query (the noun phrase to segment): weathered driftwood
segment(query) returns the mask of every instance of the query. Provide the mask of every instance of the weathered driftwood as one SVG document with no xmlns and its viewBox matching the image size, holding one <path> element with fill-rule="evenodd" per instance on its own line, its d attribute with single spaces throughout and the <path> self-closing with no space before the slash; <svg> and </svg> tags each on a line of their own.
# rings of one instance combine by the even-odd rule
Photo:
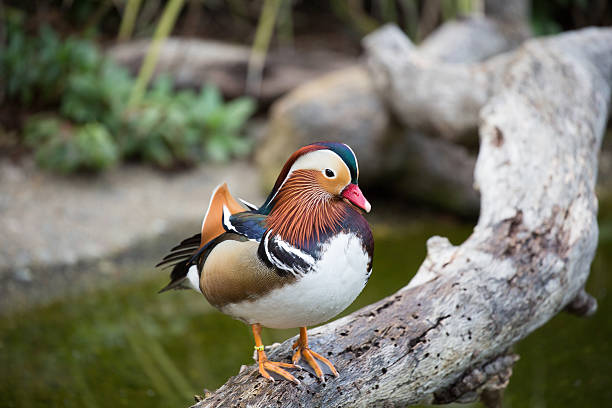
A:
<svg viewBox="0 0 612 408">
<path fill-rule="evenodd" d="M 416 128 L 453 141 L 464 139 L 471 140 L 476 131 L 479 110 L 488 97 L 487 88 L 489 77 L 485 74 L 497 71 L 493 69 L 480 69 L 481 63 L 473 66 L 465 63 L 477 63 L 500 53 L 514 49 L 530 36 L 529 20 L 530 0 L 484 0 L 484 15 L 474 14 L 460 20 L 446 23 L 427 37 L 419 47 L 415 47 L 408 41 L 400 41 L 390 50 L 384 47 L 382 51 L 392 51 L 389 55 L 384 56 L 387 60 L 383 67 L 392 71 L 401 70 L 400 84 L 383 87 L 392 92 L 400 91 L 398 95 L 383 94 L 400 123 L 411 129 Z M 363 41 L 370 61 L 380 59 L 378 52 L 379 37 L 388 35 L 383 29 Z M 395 57 L 403 60 L 400 67 L 391 62 Z M 380 80 L 379 75 L 373 75 L 374 80 Z M 397 79 L 394 75 L 390 75 L 392 81 Z M 450 64 L 439 64 L 440 60 Z"/>
<path fill-rule="evenodd" d="M 456 63 L 477 62 L 498 54 L 502 51 L 514 49 L 529 37 L 531 33 L 528 23 L 529 19 L 529 0 L 484 0 L 484 14 L 473 14 L 460 19 L 448 21 L 426 37 L 419 47 L 419 54 L 430 59 Z"/>
<path fill-rule="evenodd" d="M 594 311 L 595 301 L 583 291 L 597 244 L 598 230 L 596 222 L 597 202 L 594 192 L 597 167 L 597 155 L 607 117 L 612 77 L 612 29 L 590 29 L 528 42 L 506 59 L 509 64 L 496 74 L 500 85 L 483 106 L 480 129 L 480 149 L 474 177 L 481 194 L 481 215 L 472 235 L 461 246 L 452 246 L 445 238 L 433 237 L 428 242 L 428 256 L 410 284 L 397 293 L 348 316 L 310 331 L 311 346 L 333 360 L 341 375 L 321 384 L 305 371 L 300 387 L 281 380 L 271 384 L 259 376 L 254 366 L 246 368 L 197 406 L 289 407 L 312 406 L 403 406 L 414 403 L 441 403 L 470 400 L 481 394 L 494 401 L 509 379 L 516 356 L 507 354 L 510 347 L 566 307 L 584 315 Z M 291 354 L 292 338 L 269 352 L 270 358 L 288 361 Z M 492 65 L 482 64 L 483 71 Z"/>
<path fill-rule="evenodd" d="M 368 57 L 368 65 L 373 80 L 398 120 L 407 127 L 421 130 L 441 136 L 449 140 L 456 141 L 476 131 L 480 109 L 490 98 L 497 87 L 497 78 L 512 57 L 511 54 L 503 54 L 480 63 L 464 64 L 441 63 L 422 55 L 407 37 L 394 25 L 389 25 L 366 37 L 364 44 Z"/>
</svg>

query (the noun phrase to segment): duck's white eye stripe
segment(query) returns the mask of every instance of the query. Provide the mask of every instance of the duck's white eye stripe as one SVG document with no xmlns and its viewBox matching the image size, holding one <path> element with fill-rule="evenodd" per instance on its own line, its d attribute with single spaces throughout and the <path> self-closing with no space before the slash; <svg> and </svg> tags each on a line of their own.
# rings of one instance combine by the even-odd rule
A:
<svg viewBox="0 0 612 408">
<path fill-rule="evenodd" d="M 359 167 L 357 159 L 355 154 L 351 147 L 346 144 L 343 145 L 345 146 L 349 149 L 353 156 L 355 161 L 356 171 L 357 178 L 359 175 Z"/>
</svg>

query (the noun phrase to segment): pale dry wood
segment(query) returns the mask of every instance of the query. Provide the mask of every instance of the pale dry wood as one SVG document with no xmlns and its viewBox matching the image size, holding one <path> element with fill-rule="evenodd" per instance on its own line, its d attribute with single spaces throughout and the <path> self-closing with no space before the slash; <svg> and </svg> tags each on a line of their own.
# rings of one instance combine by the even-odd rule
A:
<svg viewBox="0 0 612 408">
<path fill-rule="evenodd" d="M 594 192 L 597 168 L 597 157 L 608 112 L 612 74 L 612 29 L 589 29 L 529 42 L 505 58 L 506 64 L 481 63 L 482 74 L 496 76 L 497 85 L 480 104 L 480 148 L 474 180 L 481 193 L 481 215 L 472 235 L 461 246 L 452 246 L 445 238 L 433 237 L 428 242 L 428 256 L 411 283 L 395 294 L 343 318 L 310 331 L 311 346 L 333 360 L 341 376 L 322 384 L 305 372 L 300 386 L 280 381 L 272 384 L 259 377 L 254 366 L 247 367 L 196 406 L 285 407 L 391 407 L 419 403 L 443 403 L 472 400 L 481 394 L 493 405 L 510 377 L 515 358 L 508 349 L 566 307 L 584 314 L 593 313 L 595 304 L 583 289 L 597 245 L 597 202 Z M 293 339 L 288 340 L 269 352 L 270 359 L 289 361 Z M 462 104 L 461 97 L 452 102 Z M 388 73 L 396 68 L 386 67 Z"/>
<path fill-rule="evenodd" d="M 481 12 L 461 17 L 460 19 L 447 21 L 423 41 L 419 46 L 418 52 L 423 56 L 441 61 L 458 63 L 477 62 L 517 47 L 532 34 L 528 24 L 530 4 L 530 0 L 485 0 Z"/>
<path fill-rule="evenodd" d="M 490 96 L 498 65 L 506 65 L 505 59 L 491 59 L 483 64 L 483 60 L 513 49 L 530 37 L 531 33 L 528 23 L 530 4 L 529 0 L 484 0 L 484 14 L 474 14 L 457 21 L 447 22 L 426 38 L 419 47 L 415 47 L 407 37 L 393 25 L 384 28 L 367 37 L 363 42 L 368 56 L 368 61 L 372 77 L 399 122 L 410 129 L 415 128 L 452 141 L 470 141 L 476 132 L 479 110 Z"/>
<path fill-rule="evenodd" d="M 367 62 L 372 79 L 397 119 L 405 127 L 421 130 L 454 141 L 463 139 L 476 132 L 480 109 L 489 99 L 498 86 L 499 76 L 514 54 L 501 54 L 483 62 L 463 63 L 444 63 L 423 52 L 410 41 L 397 26 L 389 24 L 365 38 L 363 44 L 367 54 Z"/>
</svg>

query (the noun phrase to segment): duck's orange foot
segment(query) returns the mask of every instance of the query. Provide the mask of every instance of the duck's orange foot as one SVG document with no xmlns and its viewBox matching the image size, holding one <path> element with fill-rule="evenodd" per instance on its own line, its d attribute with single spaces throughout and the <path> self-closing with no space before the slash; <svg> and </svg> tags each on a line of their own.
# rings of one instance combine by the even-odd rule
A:
<svg viewBox="0 0 612 408">
<path fill-rule="evenodd" d="M 287 371 L 283 368 L 299 368 L 292 364 L 279 362 L 269 361 L 265 356 L 258 361 L 259 373 L 265 378 L 271 381 L 274 381 L 274 378 L 267 372 L 269 371 L 276 374 L 289 381 L 293 382 L 298 385 L 300 384 L 300 381 Z"/>
<path fill-rule="evenodd" d="M 279 362 L 269 361 L 265 353 L 263 344 L 261 340 L 261 326 L 258 324 L 253 324 L 252 328 L 255 340 L 255 349 L 257 352 L 257 359 L 259 372 L 262 376 L 270 381 L 274 381 L 274 378 L 270 375 L 269 371 L 287 380 L 299 385 L 300 381 L 284 369 L 287 368 L 300 368 L 292 364 Z"/>
<path fill-rule="evenodd" d="M 318 378 L 323 382 L 325 381 L 324 374 L 317 360 L 327 366 L 333 375 L 338 377 L 339 375 L 336 369 L 328 359 L 315 352 L 308 347 L 308 342 L 306 328 L 300 328 L 300 338 L 294 343 L 293 348 L 297 349 L 292 357 L 292 361 L 295 366 L 299 367 L 297 364 L 302 357 L 314 371 Z"/>
</svg>

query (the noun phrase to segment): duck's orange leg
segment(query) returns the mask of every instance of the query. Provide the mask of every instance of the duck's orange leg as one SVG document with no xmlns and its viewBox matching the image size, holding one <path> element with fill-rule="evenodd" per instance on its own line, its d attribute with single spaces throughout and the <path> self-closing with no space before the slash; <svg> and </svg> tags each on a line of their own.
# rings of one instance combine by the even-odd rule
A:
<svg viewBox="0 0 612 408">
<path fill-rule="evenodd" d="M 339 375 L 332 363 L 327 359 L 319 354 L 311 350 L 308 345 L 307 327 L 300 327 L 300 338 L 294 343 L 293 348 L 297 349 L 292 358 L 293 365 L 297 365 L 302 356 L 313 369 L 321 381 L 325 381 L 323 373 L 317 361 L 318 360 L 324 364 L 330 369 L 334 376 L 338 377 Z"/>
<path fill-rule="evenodd" d="M 269 361 L 266 356 L 261 338 L 261 326 L 258 324 L 253 324 L 252 328 L 255 341 L 255 348 L 257 351 L 257 358 L 260 374 L 265 378 L 274 382 L 274 378 L 267 372 L 270 371 L 277 374 L 284 378 L 297 384 L 301 382 L 283 368 L 298 368 L 293 364 Z"/>
</svg>

